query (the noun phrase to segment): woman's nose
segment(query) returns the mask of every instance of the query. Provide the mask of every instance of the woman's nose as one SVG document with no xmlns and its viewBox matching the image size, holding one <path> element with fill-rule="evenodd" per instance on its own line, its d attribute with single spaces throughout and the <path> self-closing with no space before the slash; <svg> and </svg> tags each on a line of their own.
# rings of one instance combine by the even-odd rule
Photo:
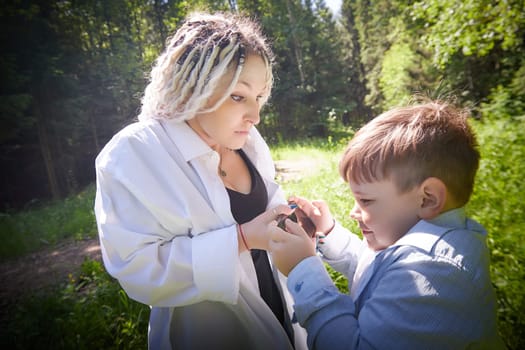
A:
<svg viewBox="0 0 525 350">
<path fill-rule="evenodd" d="M 260 107 L 258 102 L 253 102 L 255 103 L 252 103 L 249 109 L 246 114 L 246 119 L 250 120 L 254 125 L 258 125 L 260 121 Z"/>
</svg>

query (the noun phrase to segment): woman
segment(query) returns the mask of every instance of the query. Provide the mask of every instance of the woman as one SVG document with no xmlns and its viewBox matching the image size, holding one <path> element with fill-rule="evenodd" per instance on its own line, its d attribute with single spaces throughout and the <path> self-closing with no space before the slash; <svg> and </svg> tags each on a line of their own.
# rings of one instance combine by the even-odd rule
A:
<svg viewBox="0 0 525 350">
<path fill-rule="evenodd" d="M 266 251 L 268 247 L 268 228 L 280 214 L 290 214 L 282 192 L 274 180 L 274 167 L 268 147 L 255 127 L 260 121 L 260 110 L 270 95 L 272 84 L 272 53 L 256 23 L 247 18 L 231 14 L 195 14 L 187 19 L 171 39 L 166 49 L 157 60 L 143 98 L 139 121 L 121 130 L 105 147 L 96 159 L 97 185 L 95 208 L 104 263 L 109 273 L 116 278 L 130 297 L 151 306 L 149 342 L 150 349 L 198 349 L 203 348 L 226 349 L 300 349 L 306 347 L 304 329 L 290 323 L 291 305 L 284 278 L 271 265 Z"/>
</svg>

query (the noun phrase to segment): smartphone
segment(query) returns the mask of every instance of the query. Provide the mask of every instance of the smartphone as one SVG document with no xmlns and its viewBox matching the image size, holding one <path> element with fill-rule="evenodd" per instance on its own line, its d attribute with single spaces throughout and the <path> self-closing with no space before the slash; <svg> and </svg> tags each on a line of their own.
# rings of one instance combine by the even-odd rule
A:
<svg viewBox="0 0 525 350">
<path fill-rule="evenodd" d="M 289 203 L 290 208 L 294 209 L 294 213 L 293 211 L 289 216 L 282 214 L 277 218 L 278 223 L 278 227 L 286 231 L 285 224 L 285 220 L 288 218 L 295 222 L 300 224 L 301 226 L 310 237 L 315 237 L 316 229 L 315 225 L 302 209 L 301 209 L 293 202 Z"/>
</svg>

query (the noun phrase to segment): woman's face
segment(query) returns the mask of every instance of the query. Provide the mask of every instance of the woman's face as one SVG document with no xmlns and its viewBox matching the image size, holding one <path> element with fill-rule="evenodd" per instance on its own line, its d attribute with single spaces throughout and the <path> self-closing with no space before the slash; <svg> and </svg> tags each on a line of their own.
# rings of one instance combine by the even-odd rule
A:
<svg viewBox="0 0 525 350">
<path fill-rule="evenodd" d="M 210 147 L 220 146 L 232 149 L 240 149 L 245 143 L 249 134 L 249 130 L 260 122 L 260 116 L 261 102 L 266 92 L 266 72 L 267 68 L 262 58 L 256 55 L 248 55 L 237 83 L 230 95 L 217 109 L 211 112 L 198 114 L 187 122 Z M 219 85 L 218 90 L 226 89 L 228 83 L 225 78 Z M 209 105 L 212 106 L 219 96 L 211 99 Z"/>
</svg>

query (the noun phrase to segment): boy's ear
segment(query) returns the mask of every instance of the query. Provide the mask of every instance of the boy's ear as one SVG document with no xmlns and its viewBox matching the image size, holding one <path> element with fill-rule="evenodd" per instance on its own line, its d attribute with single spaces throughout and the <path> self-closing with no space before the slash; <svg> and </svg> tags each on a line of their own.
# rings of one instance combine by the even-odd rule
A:
<svg viewBox="0 0 525 350">
<path fill-rule="evenodd" d="M 437 216 L 444 211 L 447 201 L 447 188 L 445 184 L 440 179 L 433 177 L 429 177 L 420 185 L 422 199 L 421 201 L 419 217 L 426 220 L 431 219 Z"/>
</svg>

